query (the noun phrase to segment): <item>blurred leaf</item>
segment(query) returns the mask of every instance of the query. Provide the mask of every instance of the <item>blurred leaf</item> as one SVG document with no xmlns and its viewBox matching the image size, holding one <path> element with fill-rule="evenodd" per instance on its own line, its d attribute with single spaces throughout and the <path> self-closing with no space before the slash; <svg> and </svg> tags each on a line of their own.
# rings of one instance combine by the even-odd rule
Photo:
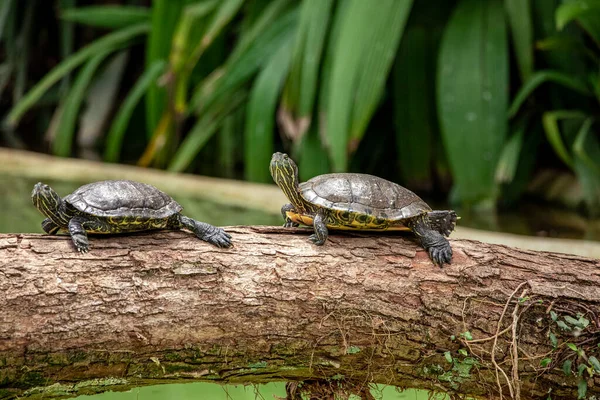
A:
<svg viewBox="0 0 600 400">
<path fill-rule="evenodd" d="M 213 81 L 207 80 L 197 89 L 190 103 L 190 108 L 200 112 L 211 107 L 213 102 L 217 101 L 223 96 L 234 91 L 256 73 L 260 66 L 269 60 L 271 55 L 280 48 L 281 44 L 288 40 L 289 34 L 295 29 L 298 16 L 298 10 L 294 9 L 287 12 L 269 26 L 236 58 L 227 60 L 225 67 Z"/>
<path fill-rule="evenodd" d="M 338 11 L 341 25 L 334 45 L 327 111 L 327 129 L 326 133 L 334 171 L 343 171 L 347 169 L 349 151 L 355 150 L 378 103 L 410 9 L 412 1 L 397 2 L 393 0 L 381 1 L 374 8 L 371 3 L 360 0 L 348 0 L 346 9 Z"/>
<path fill-rule="evenodd" d="M 83 67 L 77 76 L 65 100 L 62 110 L 59 126 L 52 146 L 52 150 L 55 155 L 65 157 L 71 156 L 73 139 L 79 113 L 82 104 L 88 87 L 96 71 L 104 59 L 109 55 L 111 50 L 104 50 L 91 58 Z"/>
<path fill-rule="evenodd" d="M 199 43 L 201 44 L 205 42 L 204 37 L 208 17 L 218 5 L 217 0 L 211 0 L 191 4 L 185 7 L 182 13 L 173 35 L 171 50 L 169 56 L 169 84 L 175 88 L 172 100 L 172 106 L 164 109 L 163 113 L 175 112 L 181 114 L 185 112 L 189 87 L 188 86 L 189 79 L 195 62 L 192 61 L 192 48 Z"/>
<path fill-rule="evenodd" d="M 510 183 L 514 178 L 521 155 L 521 150 L 523 143 L 525 130 L 526 126 L 523 120 L 516 128 L 515 126 L 515 131 L 508 141 L 505 144 L 500 157 L 496 171 L 496 181 L 499 183 Z"/>
<path fill-rule="evenodd" d="M 514 205 L 528 188 L 531 177 L 537 162 L 538 156 L 542 148 L 542 143 L 545 139 L 541 122 L 536 117 L 534 124 L 530 124 L 531 116 L 523 116 L 510 125 L 511 138 L 519 132 L 522 128 L 524 132 L 522 142 L 520 146 L 520 153 L 517 159 L 516 168 L 511 180 L 502 185 L 502 200 L 505 205 L 509 206 Z M 499 163 L 503 163 L 504 153 Z M 505 176 L 508 177 L 508 171 Z"/>
<path fill-rule="evenodd" d="M 558 110 L 560 111 L 545 112 L 542 116 L 542 123 L 548 139 L 550 143 L 561 160 L 573 170 L 573 160 L 567 149 L 567 147 L 563 141 L 558 124 L 558 120 L 565 119 L 584 119 L 585 115 L 579 111 Z"/>
<path fill-rule="evenodd" d="M 533 24 L 531 13 L 530 0 L 504 0 L 505 6 L 507 13 L 508 21 L 510 25 L 512 38 L 521 78 L 522 81 L 526 81 L 532 74 L 534 65 L 533 42 Z"/>
<path fill-rule="evenodd" d="M 250 3 L 258 10 L 254 12 L 257 14 L 256 19 L 245 18 L 242 24 L 243 24 L 250 20 L 251 25 L 246 29 L 243 30 L 243 34 L 233 50 L 227 62 L 231 64 L 236 62 L 238 58 L 242 56 L 264 31 L 278 19 L 282 17 L 282 16 L 291 3 L 292 4 L 290 0 L 279 0 L 277 1 L 266 1 L 266 5 L 264 7 L 257 1 Z"/>
<path fill-rule="evenodd" d="M 85 106 L 79 116 L 79 128 L 77 132 L 77 145 L 82 158 L 90 159 L 95 159 L 99 158 L 97 146 L 100 138 L 104 135 L 106 126 L 111 114 L 115 108 L 121 81 L 129 58 L 129 52 L 126 50 L 122 50 L 112 57 L 106 64 L 99 73 L 95 75 L 87 91 L 86 96 L 83 102 Z"/>
<path fill-rule="evenodd" d="M 583 123 L 578 133 L 573 146 L 574 158 L 574 169 L 577 174 L 579 182 L 580 182 L 589 213 L 593 217 L 600 215 L 600 144 L 596 135 L 589 134 L 593 121 L 590 116 Z M 585 328 L 586 319 L 580 319 Z"/>
<path fill-rule="evenodd" d="M 430 27 L 424 26 L 414 26 L 407 29 L 403 36 L 396 61 L 393 68 L 393 111 L 399 162 L 403 179 L 409 187 L 418 187 L 431 180 L 433 149 L 433 138 L 437 131 L 437 119 L 435 107 L 435 83 L 431 76 L 435 74 L 435 59 L 433 55 L 437 47 L 432 37 Z"/>
<path fill-rule="evenodd" d="M 190 57 L 188 69 L 192 67 L 197 63 L 199 58 L 221 32 L 223 28 L 227 25 L 238 12 L 245 0 L 223 0 L 220 6 L 217 10 L 215 15 L 208 27 L 201 42 L 195 48 Z"/>
<path fill-rule="evenodd" d="M 151 23 L 151 30 L 146 45 L 146 68 L 149 68 L 155 61 L 167 59 L 171 48 L 173 34 L 180 17 L 183 8 L 186 2 L 185 0 L 152 0 Z M 156 83 L 153 83 L 148 90 L 146 97 L 146 114 L 147 134 L 148 138 L 152 138 L 156 129 L 162 114 L 166 107 L 166 91 Z"/>
<path fill-rule="evenodd" d="M 323 146 L 318 134 L 318 124 L 312 124 L 309 129 L 300 142 L 295 145 L 294 153 L 298 161 L 299 173 L 299 177 L 301 181 L 306 181 L 315 176 L 324 174 L 329 172 L 330 168 L 327 150 Z"/>
<path fill-rule="evenodd" d="M 589 357 L 589 362 L 593 367 L 596 372 L 600 372 L 600 363 L 596 357 L 592 356 Z"/>
<path fill-rule="evenodd" d="M 584 399 L 587 393 L 587 382 L 585 379 L 581 378 L 578 383 L 578 400 L 580 399 Z"/>
<path fill-rule="evenodd" d="M 597 152 L 598 146 L 598 141 L 594 135 L 589 135 L 590 129 L 594 121 L 592 117 L 588 117 L 583 123 L 578 133 L 573 146 L 574 153 L 592 170 L 600 177 L 600 157 L 597 157 L 600 153 Z M 593 152 L 593 157 L 588 153 Z"/>
<path fill-rule="evenodd" d="M 302 4 L 292 59 L 292 65 L 283 95 L 279 116 L 283 131 L 292 141 L 300 141 L 311 124 L 313 110 L 316 99 L 317 81 L 321 57 L 329 25 L 329 21 L 333 3 L 332 0 L 305 0 Z"/>
<path fill-rule="evenodd" d="M 18 103 L 13 106 L 5 121 L 10 125 L 15 126 L 21 118 L 42 96 L 51 86 L 72 70 L 95 55 L 109 51 L 113 51 L 126 46 L 139 35 L 144 34 L 149 31 L 149 25 L 145 24 L 139 24 L 114 32 L 108 34 L 84 47 L 63 61 L 55 67 L 38 82 Z"/>
<path fill-rule="evenodd" d="M 75 33 L 75 24 L 69 21 L 62 20 L 60 24 L 60 54 L 62 60 L 73 54 Z M 71 78 L 70 74 L 66 74 L 63 78 L 60 84 L 59 92 L 61 96 L 67 92 L 71 84 Z M 74 8 L 76 4 L 76 0 L 60 0 L 59 4 L 60 10 Z"/>
<path fill-rule="evenodd" d="M 0 3 L 0 40 L 4 39 L 5 35 L 5 32 L 10 13 L 14 2 L 14 0 L 5 0 Z"/>
<path fill-rule="evenodd" d="M 246 92 L 234 92 L 228 97 L 219 102 L 213 104 L 211 108 L 205 110 L 201 118 L 197 120 L 184 140 L 179 147 L 175 155 L 168 166 L 168 171 L 180 172 L 187 168 L 194 158 L 221 125 L 223 119 L 245 101 L 247 96 Z"/>
<path fill-rule="evenodd" d="M 572 361 L 570 360 L 565 360 L 562 367 L 564 374 L 568 376 L 571 375 L 572 369 Z"/>
<path fill-rule="evenodd" d="M 119 108 L 108 133 L 106 147 L 104 157 L 105 161 L 112 162 L 118 162 L 125 132 L 135 108 L 152 83 L 164 72 L 166 64 L 165 61 L 159 60 L 151 64 L 138 79 L 132 88 L 122 104 Z"/>
<path fill-rule="evenodd" d="M 554 349 L 555 348 L 556 348 L 558 344 L 558 341 L 556 335 L 554 333 L 550 332 L 549 334 L 549 338 L 551 343 Z"/>
<path fill-rule="evenodd" d="M 143 7 L 120 5 L 122 6 L 90 6 L 67 9 L 61 12 L 61 19 L 89 26 L 113 29 L 118 29 L 123 28 L 140 23 L 146 23 L 150 21 L 150 14 L 149 9 Z"/>
<path fill-rule="evenodd" d="M 547 367 L 552 361 L 552 359 L 550 358 L 545 358 L 540 361 L 540 366 L 543 368 Z"/>
<path fill-rule="evenodd" d="M 536 49 L 543 51 L 559 51 L 563 53 L 573 52 L 577 54 L 583 54 L 592 62 L 597 64 L 600 63 L 600 57 L 594 53 L 590 47 L 586 46 L 584 42 L 578 38 L 570 37 L 563 35 L 554 35 L 538 41 L 536 43 Z"/>
<path fill-rule="evenodd" d="M 438 111 L 441 131 L 457 191 L 462 202 L 487 207 L 492 206 L 498 193 L 494 177 L 498 160 L 504 143 L 507 129 L 506 113 L 508 100 L 508 49 L 502 4 L 499 0 L 483 2 L 476 0 L 460 0 L 446 28 L 438 60 Z"/>
<path fill-rule="evenodd" d="M 571 20 L 576 20 L 583 29 L 585 31 L 589 34 L 596 43 L 596 45 L 600 46 L 600 3 L 596 0 L 567 0 L 557 8 L 555 15 L 556 26 L 557 30 L 562 30 Z"/>
<path fill-rule="evenodd" d="M 386 2 L 379 1 L 377 9 L 379 21 L 373 19 L 372 24 L 376 29 L 368 33 L 370 45 L 366 46 L 362 55 L 361 66 L 358 76 L 353 108 L 350 135 L 350 153 L 354 152 L 362 138 L 372 116 L 380 102 L 385 84 L 406 24 L 413 2 L 408 0 L 400 2 L 393 0 Z"/>
<path fill-rule="evenodd" d="M 268 166 L 273 152 L 274 136 L 273 132 L 277 102 L 282 86 L 290 65 L 291 57 L 293 36 L 290 31 L 288 40 L 284 42 L 258 76 L 253 85 L 248 105 L 245 133 L 244 149 L 245 175 L 247 180 L 259 182 L 269 182 L 271 178 Z"/>
<path fill-rule="evenodd" d="M 592 95 L 590 90 L 585 81 L 573 76 L 557 71 L 549 71 L 538 71 L 533 74 L 527 82 L 525 82 L 515 97 L 508 111 L 509 118 L 515 116 L 524 102 L 538 86 L 546 82 L 553 82 L 574 90 L 585 95 Z"/>
</svg>

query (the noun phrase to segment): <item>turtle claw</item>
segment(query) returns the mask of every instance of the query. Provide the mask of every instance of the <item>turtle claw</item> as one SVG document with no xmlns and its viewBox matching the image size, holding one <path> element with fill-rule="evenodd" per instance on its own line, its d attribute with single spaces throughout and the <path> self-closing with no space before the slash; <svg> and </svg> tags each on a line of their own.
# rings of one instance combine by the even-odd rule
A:
<svg viewBox="0 0 600 400">
<path fill-rule="evenodd" d="M 77 250 L 80 254 L 85 254 L 89 252 L 89 243 L 84 238 L 77 235 L 78 236 L 72 236 L 72 239 L 75 246 Z"/>
<path fill-rule="evenodd" d="M 283 226 L 284 227 L 288 228 L 293 227 L 298 227 L 299 225 L 299 224 L 290 220 L 286 220 Z"/>
<path fill-rule="evenodd" d="M 315 245 L 319 245 L 319 246 L 324 244 L 325 242 L 325 240 L 323 239 L 317 238 L 319 237 L 315 234 L 313 234 L 309 236 L 309 240 L 315 244 Z"/>
<path fill-rule="evenodd" d="M 206 241 L 220 248 L 227 248 L 232 246 L 231 240 L 231 235 L 226 232 L 221 228 L 216 228 L 210 235 L 203 238 Z"/>
<path fill-rule="evenodd" d="M 450 246 L 445 246 L 441 247 L 430 247 L 428 250 L 429 255 L 433 262 L 442 268 L 445 264 L 451 264 L 452 256 L 452 250 Z"/>
</svg>

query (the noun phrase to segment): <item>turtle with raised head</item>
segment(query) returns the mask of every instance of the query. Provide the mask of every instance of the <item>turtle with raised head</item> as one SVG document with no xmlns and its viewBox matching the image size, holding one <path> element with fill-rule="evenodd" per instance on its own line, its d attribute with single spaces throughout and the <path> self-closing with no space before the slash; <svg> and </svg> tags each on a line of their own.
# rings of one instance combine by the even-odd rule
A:
<svg viewBox="0 0 600 400">
<path fill-rule="evenodd" d="M 35 185 L 32 192 L 33 205 L 47 218 L 42 222 L 42 228 L 46 233 L 55 234 L 60 230 L 68 231 L 77 250 L 82 253 L 88 252 L 89 248 L 87 233 L 102 234 L 113 234 L 160 229 L 186 229 L 191 231 L 199 238 L 219 247 L 231 247 L 230 235 L 222 229 L 206 223 L 197 221 L 181 214 L 182 208 L 175 200 L 155 187 L 147 184 L 126 180 L 107 180 L 84 185 L 62 199 L 50 186 L 40 182 Z"/>
<path fill-rule="evenodd" d="M 280 208 L 287 228 L 301 224 L 314 227 L 314 231 L 309 240 L 318 245 L 323 245 L 328 237 L 328 229 L 399 230 L 406 230 L 414 232 L 434 263 L 441 266 L 445 263 L 450 263 L 452 258 L 452 249 L 446 237 L 453 231 L 457 218 L 455 211 L 433 211 L 424 201 L 411 191 L 397 184 L 372 175 L 352 173 L 336 173 L 317 176 L 306 182 L 299 182 L 297 165 L 286 153 L 274 153 L 270 165 L 270 171 L 273 179 L 291 202 Z"/>
</svg>

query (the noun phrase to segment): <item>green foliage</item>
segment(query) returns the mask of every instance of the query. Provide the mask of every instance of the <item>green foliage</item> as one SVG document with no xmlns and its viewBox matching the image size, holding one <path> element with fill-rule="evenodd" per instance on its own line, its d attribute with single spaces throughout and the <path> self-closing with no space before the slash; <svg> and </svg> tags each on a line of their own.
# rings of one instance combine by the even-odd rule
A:
<svg viewBox="0 0 600 400">
<path fill-rule="evenodd" d="M 439 55 L 437 97 L 441 131 L 447 151 L 448 159 L 455 181 L 455 189 L 461 202 L 472 205 L 493 206 L 498 195 L 498 190 L 494 177 L 497 164 L 507 132 L 507 120 L 499 117 L 506 114 L 508 99 L 506 89 L 508 85 L 508 48 L 503 8 L 500 0 L 481 1 L 477 0 L 460 0 L 446 28 Z"/>
<path fill-rule="evenodd" d="M 54 9 L 45 3 L 5 1 L 0 6 L 0 40 L 4 41 L 6 57 L 0 65 L 0 92 L 11 89 L 14 103 L 5 117 L 4 133 L 10 145 L 23 145 L 17 132 L 26 113 L 43 126 L 52 118 L 51 152 L 60 156 L 74 155 L 80 116 L 93 84 L 116 52 L 126 51 L 129 56 L 114 109 L 97 122 L 107 131 L 98 143 L 105 160 L 112 162 L 137 159 L 139 165 L 166 168 L 172 171 L 220 171 L 223 176 L 243 176 L 250 181 L 269 182 L 268 164 L 271 153 L 282 148 L 299 161 L 302 180 L 323 172 L 355 170 L 383 175 L 417 189 L 433 190 L 435 181 L 452 188 L 452 198 L 474 208 L 493 208 L 499 200 L 517 200 L 535 170 L 537 159 L 547 158 L 550 150 L 578 179 L 589 214 L 600 213 L 600 142 L 596 129 L 600 100 L 600 5 L 592 0 L 538 1 L 504 0 L 434 0 L 430 2 L 379 0 L 376 7 L 364 0 L 156 0 L 141 8 L 138 2 L 96 2 L 94 6 L 82 6 L 74 0 L 57 1 Z M 60 60 L 49 72 L 32 82 L 29 67 L 39 32 L 53 32 L 33 26 L 34 16 L 44 10 L 56 11 L 60 26 L 59 49 L 51 56 Z M 571 320 L 556 320 L 562 330 L 583 329 Z"/>
<path fill-rule="evenodd" d="M 133 24 L 149 22 L 150 18 L 149 10 L 143 7 L 131 6 L 122 5 L 124 6 L 91 6 L 67 9 L 62 12 L 61 17 L 63 20 L 85 25 L 111 29 L 117 29 L 126 27 Z"/>
</svg>

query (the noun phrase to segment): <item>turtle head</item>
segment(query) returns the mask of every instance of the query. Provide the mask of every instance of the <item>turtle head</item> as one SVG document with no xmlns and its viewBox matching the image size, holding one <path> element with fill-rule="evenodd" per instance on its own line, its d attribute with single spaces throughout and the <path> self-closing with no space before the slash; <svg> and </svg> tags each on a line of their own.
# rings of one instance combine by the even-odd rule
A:
<svg viewBox="0 0 600 400">
<path fill-rule="evenodd" d="M 294 161 L 285 153 L 277 152 L 273 154 L 270 165 L 270 173 L 275 183 L 288 195 L 288 190 L 295 190 L 299 184 L 298 173 L 298 168 Z"/>
<path fill-rule="evenodd" d="M 293 205 L 298 209 L 304 209 L 305 200 L 301 196 L 299 190 L 298 168 L 294 161 L 286 154 L 277 152 L 273 154 L 270 165 L 270 169 L 271 175 L 274 181 L 281 189 Z"/>
<path fill-rule="evenodd" d="M 58 194 L 49 186 L 40 182 L 39 182 L 34 186 L 31 197 L 33 204 L 40 212 L 54 221 L 58 220 L 57 215 L 61 207 L 62 200 Z"/>
</svg>

